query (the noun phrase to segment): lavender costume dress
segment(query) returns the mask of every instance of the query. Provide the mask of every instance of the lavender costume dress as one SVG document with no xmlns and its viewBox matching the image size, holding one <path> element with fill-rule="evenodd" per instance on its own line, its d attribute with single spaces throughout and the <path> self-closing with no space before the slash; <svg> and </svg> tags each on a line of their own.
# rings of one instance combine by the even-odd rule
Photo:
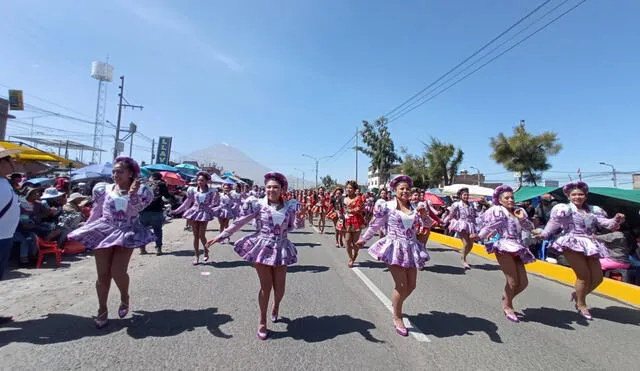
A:
<svg viewBox="0 0 640 371">
<path fill-rule="evenodd" d="M 536 260 L 534 256 L 528 248 L 522 243 L 522 230 L 532 230 L 534 227 L 532 222 L 526 217 L 522 219 L 512 216 L 506 208 L 499 205 L 490 207 L 484 214 L 483 221 L 483 226 L 479 233 L 480 239 L 485 239 L 492 234 L 496 233 L 500 236 L 498 240 L 485 245 L 485 250 L 489 253 L 504 253 L 519 257 L 524 264 L 532 263 Z M 526 215 L 526 210 L 520 209 Z"/>
<path fill-rule="evenodd" d="M 387 232 L 385 236 L 374 243 L 368 250 L 369 253 L 372 257 L 389 265 L 395 265 L 407 268 L 422 268 L 430 258 L 423 244 L 417 240 L 416 235 L 419 228 L 423 227 L 430 228 L 432 222 L 429 217 L 421 218 L 416 210 L 413 208 L 411 214 L 406 214 L 397 209 L 397 201 L 393 200 L 380 204 L 369 226 L 360 239 L 365 242 L 372 238 L 375 234 L 383 228 L 386 228 Z"/>
<path fill-rule="evenodd" d="M 219 205 L 214 209 L 216 217 L 228 219 L 235 219 L 238 215 L 238 210 L 235 204 L 235 202 L 231 193 L 227 194 L 221 193 L 219 197 Z"/>
<path fill-rule="evenodd" d="M 130 248 L 142 247 L 156 240 L 154 234 L 139 221 L 139 213 L 149 205 L 154 198 L 153 192 L 146 185 L 141 185 L 137 193 L 121 196 L 114 190 L 115 186 L 112 184 L 98 183 L 93 190 L 94 205 L 90 216 L 85 225 L 73 231 L 68 235 L 69 239 L 80 242 L 88 249 L 98 249 L 119 246 Z"/>
<path fill-rule="evenodd" d="M 299 203 L 295 200 L 286 201 L 280 211 L 269 205 L 266 198 L 258 199 L 254 197 L 249 197 L 244 204 L 242 214 L 226 229 L 216 238 L 218 242 L 230 237 L 235 232 L 250 221 L 255 220 L 257 228 L 256 232 L 237 241 L 234 245 L 235 252 L 246 261 L 272 266 L 290 265 L 297 263 L 297 251 L 294 245 L 287 237 L 287 233 L 294 229 L 304 227 L 304 218 L 297 218 L 296 214 L 299 208 Z"/>
<path fill-rule="evenodd" d="M 443 223 L 449 223 L 449 230 L 457 232 L 457 233 L 464 232 L 471 234 L 477 233 L 478 229 L 476 224 L 477 214 L 475 209 L 472 204 L 466 205 L 461 201 L 455 201 L 449 209 L 449 213 Z"/>
<path fill-rule="evenodd" d="M 601 241 L 592 238 L 598 226 L 610 230 L 619 226 L 619 223 L 613 218 L 607 218 L 606 213 L 600 208 L 596 206 L 589 206 L 589 212 L 579 211 L 575 205 L 571 204 L 557 204 L 551 211 L 550 219 L 541 234 L 543 238 L 547 239 L 559 231 L 564 232 L 549 246 L 561 253 L 566 249 L 583 253 L 587 256 L 597 256 L 601 259 L 610 256 L 606 247 Z"/>
<path fill-rule="evenodd" d="M 201 222 L 213 220 L 216 216 L 214 210 L 219 201 L 219 195 L 216 188 L 210 188 L 205 192 L 199 191 L 197 187 L 189 187 L 187 191 L 187 197 L 181 206 L 174 211 L 177 214 L 184 212 L 183 217 L 190 220 Z"/>
</svg>

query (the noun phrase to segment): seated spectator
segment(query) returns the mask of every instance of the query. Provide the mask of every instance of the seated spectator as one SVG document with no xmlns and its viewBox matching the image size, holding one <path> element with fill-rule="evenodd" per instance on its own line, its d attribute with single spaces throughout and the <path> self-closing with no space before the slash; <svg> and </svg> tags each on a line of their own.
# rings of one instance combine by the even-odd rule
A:
<svg viewBox="0 0 640 371">
<path fill-rule="evenodd" d="M 40 199 L 42 195 L 42 188 L 27 186 L 23 191 L 24 196 L 21 200 L 20 204 L 21 214 L 21 219 L 17 230 L 26 236 L 26 233 L 34 233 L 48 242 L 59 236 L 61 231 L 56 227 L 57 221 L 54 223 L 46 220 L 53 217 L 58 211 L 56 208 L 50 208 L 43 204 Z"/>
<path fill-rule="evenodd" d="M 619 269 L 627 269 L 631 266 L 629 257 L 636 246 L 635 238 L 628 229 L 624 223 L 618 231 L 603 231 L 604 233 L 594 236 L 594 238 L 603 242 L 609 252 L 609 257 L 600 259 L 602 270 Z"/>
<path fill-rule="evenodd" d="M 14 173 L 9 176 L 9 181 L 15 193 L 19 193 L 19 192 L 21 188 L 23 177 L 23 175 L 19 173 Z"/>
</svg>

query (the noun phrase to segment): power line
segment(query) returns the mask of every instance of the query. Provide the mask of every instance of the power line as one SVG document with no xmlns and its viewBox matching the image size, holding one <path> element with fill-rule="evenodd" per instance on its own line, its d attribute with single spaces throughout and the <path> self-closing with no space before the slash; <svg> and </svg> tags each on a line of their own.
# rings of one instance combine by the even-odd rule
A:
<svg viewBox="0 0 640 371">
<path fill-rule="evenodd" d="M 44 102 L 57 107 L 60 108 L 67 110 L 67 111 L 75 113 L 85 117 L 90 117 L 85 114 L 67 107 L 58 104 L 43 98 L 30 94 L 24 93 L 28 96 Z M 0 83 L 0 86 L 4 87 L 8 89 L 13 89 L 10 86 Z"/>
<path fill-rule="evenodd" d="M 534 9 L 504 31 L 485 44 L 479 49 L 459 63 L 437 79 L 421 90 L 419 91 L 384 115 L 386 118 L 398 110 L 423 93 L 428 89 L 436 84 L 441 80 L 461 66 L 478 54 L 488 47 L 493 43 L 510 31 L 539 10 L 544 6 L 552 0 L 546 0 L 543 2 Z"/>
<path fill-rule="evenodd" d="M 393 122 L 424 104 L 434 99 L 443 93 L 456 85 L 486 66 L 521 44 L 560 19 L 586 2 L 588 0 L 581 0 L 581 1 L 544 25 L 522 39 L 504 51 L 497 55 L 451 84 L 430 97 L 416 103 L 409 107 L 405 107 L 402 112 L 398 114 L 388 121 L 389 123 Z"/>
</svg>

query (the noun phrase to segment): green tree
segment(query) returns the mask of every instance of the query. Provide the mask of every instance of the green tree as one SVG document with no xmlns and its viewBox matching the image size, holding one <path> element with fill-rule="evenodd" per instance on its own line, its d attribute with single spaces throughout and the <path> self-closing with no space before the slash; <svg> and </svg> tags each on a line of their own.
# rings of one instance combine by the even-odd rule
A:
<svg viewBox="0 0 640 371">
<path fill-rule="evenodd" d="M 427 167 L 426 171 L 430 185 L 450 185 L 453 183 L 455 176 L 458 172 L 459 167 L 463 160 L 464 152 L 459 148 L 447 143 L 442 142 L 436 138 L 432 137 L 429 143 L 422 142 L 424 146 L 425 152 L 424 156 L 427 162 Z"/>
<path fill-rule="evenodd" d="M 394 168 L 394 172 L 398 172 L 410 176 L 413 180 L 414 186 L 423 189 L 430 188 L 431 184 L 428 179 L 428 175 L 426 163 L 426 159 L 423 154 L 421 155 L 415 155 L 408 153 L 408 151 L 405 147 L 401 147 L 400 152 L 403 157 L 402 163 Z"/>
<path fill-rule="evenodd" d="M 387 120 L 384 116 L 371 123 L 367 121 L 363 121 L 364 128 L 360 133 L 363 142 L 365 146 L 358 146 L 357 150 L 362 152 L 370 158 L 371 167 L 373 171 L 378 173 L 380 180 L 380 184 L 386 184 L 390 176 L 390 171 L 394 163 L 401 161 L 401 158 L 396 154 L 393 140 L 392 140 L 388 129 Z"/>
<path fill-rule="evenodd" d="M 558 142 L 556 133 L 546 131 L 538 135 L 534 135 L 526 130 L 525 123 L 522 119 L 519 125 L 514 127 L 512 136 L 508 137 L 501 133 L 490 139 L 490 145 L 493 150 L 491 157 L 499 164 L 503 165 L 508 171 L 520 172 L 520 186 L 524 182 L 532 184 L 535 186 L 540 179 L 540 173 L 551 168 L 548 157 L 556 154 L 562 149 L 562 145 Z"/>
<path fill-rule="evenodd" d="M 328 189 L 337 184 L 337 180 L 332 178 L 329 174 L 321 178 L 322 185 L 323 185 L 325 189 Z"/>
</svg>

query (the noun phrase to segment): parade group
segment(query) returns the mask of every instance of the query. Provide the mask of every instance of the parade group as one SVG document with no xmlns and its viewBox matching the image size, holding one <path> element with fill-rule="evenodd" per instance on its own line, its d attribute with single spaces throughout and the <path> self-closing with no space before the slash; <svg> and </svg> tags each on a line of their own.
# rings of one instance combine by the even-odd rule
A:
<svg viewBox="0 0 640 371">
<path fill-rule="evenodd" d="M 287 266 L 297 262 L 297 250 L 287 236 L 293 229 L 304 228 L 306 223 L 317 226 L 316 232 L 325 233 L 327 220 L 334 224 L 336 248 L 345 248 L 347 267 L 357 266 L 360 249 L 373 237 L 379 237 L 367 250 L 370 256 L 388 266 L 395 284 L 392 295 L 394 327 L 398 335 L 407 336 L 409 332 L 403 321 L 403 304 L 415 288 L 418 273 L 430 258 L 426 245 L 432 228 L 439 226 L 462 240 L 461 265 L 471 270 L 466 258 L 475 242 L 483 243 L 488 253 L 494 253 L 506 280 L 502 296 L 502 311 L 508 321 L 519 322 L 522 315 L 514 310 L 513 299 L 526 289 L 528 283 L 525 265 L 536 260 L 529 246 L 523 239 L 523 231 L 531 231 L 532 239 L 551 241 L 549 247 L 566 260 L 576 274 L 575 290 L 569 294 L 579 317 L 592 320 L 585 298 L 603 281 L 602 266 L 611 255 L 604 243 L 594 236 L 598 230 L 617 231 L 625 221 L 625 215 L 617 214 L 610 218 L 602 209 L 586 204 L 589 187 L 583 182 L 571 182 L 562 188 L 570 203 L 554 205 L 548 212 L 544 227 L 534 226 L 532 211 L 516 205 L 513 189 L 505 185 L 495 189 L 492 200 L 481 207 L 469 201 L 469 189 L 460 188 L 455 202 L 445 209 L 437 209 L 423 198 L 424 192 L 413 187 L 412 179 L 405 175 L 396 176 L 376 195 L 361 192 L 356 181 L 348 181 L 344 188 L 303 190 L 290 190 L 285 176 L 276 172 L 265 173 L 263 186 L 238 186 L 228 183 L 213 187 L 209 173 L 199 172 L 180 203 L 168 213 L 188 220 L 185 228 L 193 232 L 194 265 L 211 262 L 213 245 L 229 243 L 233 234 L 249 222 L 257 231 L 233 242 L 233 249 L 241 258 L 254 264 L 260 282 L 258 338 L 265 341 L 269 335 L 267 317 L 271 292 L 274 296 L 270 316 L 271 321 L 278 321 L 281 301 L 284 297 Z M 124 318 L 130 309 L 128 264 L 135 247 L 147 254 L 145 246 L 154 242 L 158 256 L 162 253 L 162 225 L 165 220 L 165 204 L 169 195 L 165 185 L 154 172 L 148 180 L 140 178 L 140 166 L 129 157 L 119 157 L 114 161 L 112 182 L 93 185 L 90 197 L 74 192 L 64 198 L 64 205 L 42 203 L 41 196 L 59 196 L 54 189 L 16 189 L 17 181 L 12 187 L 17 193 L 0 200 L 0 224 L 14 228 L 12 235 L 26 240 L 28 233 L 35 233 L 42 239 L 79 242 L 94 254 L 97 272 L 96 287 L 99 307 L 95 322 L 97 329 L 108 325 L 107 299 L 112 279 L 120 291 L 119 317 Z M 41 212 L 50 213 L 58 206 L 68 211 L 66 219 L 54 225 L 39 223 L 31 217 Z M 208 222 L 218 219 L 220 233 L 210 240 L 206 235 Z M 0 152 L 0 161 L 3 165 L 12 159 Z M 18 217 L 14 224 L 11 218 L 17 211 Z"/>
</svg>

